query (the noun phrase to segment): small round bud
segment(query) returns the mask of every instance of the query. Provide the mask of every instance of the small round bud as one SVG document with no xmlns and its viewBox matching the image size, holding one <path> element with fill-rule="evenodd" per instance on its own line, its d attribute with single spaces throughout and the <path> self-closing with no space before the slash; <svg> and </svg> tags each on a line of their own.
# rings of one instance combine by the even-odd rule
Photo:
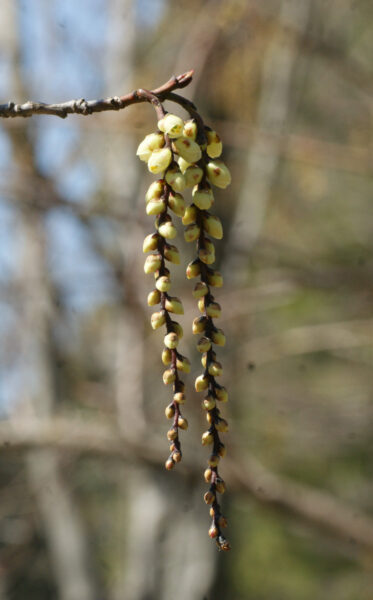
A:
<svg viewBox="0 0 373 600">
<path fill-rule="evenodd" d="M 177 159 L 178 164 L 181 172 L 183 173 L 181 174 L 185 174 L 186 170 L 192 165 L 183 158 L 180 156 L 178 156 Z"/>
<path fill-rule="evenodd" d="M 175 372 L 174 369 L 170 368 L 170 369 L 165 370 L 163 374 L 163 381 L 165 385 L 168 385 L 174 382 L 176 378 Z"/>
<path fill-rule="evenodd" d="M 144 265 L 144 272 L 147 274 L 153 273 L 160 268 L 162 262 L 162 258 L 161 254 L 157 253 L 159 254 L 151 254 L 147 256 Z"/>
<path fill-rule="evenodd" d="M 216 404 L 214 397 L 210 395 L 207 395 L 204 399 L 202 403 L 202 407 L 206 410 L 209 411 L 215 408 Z"/>
<path fill-rule="evenodd" d="M 204 500 L 206 504 L 211 504 L 213 503 L 215 499 L 215 495 L 213 492 L 209 491 L 207 491 L 204 495 Z"/>
<path fill-rule="evenodd" d="M 182 221 L 183 225 L 187 225 L 191 224 L 195 222 L 197 218 L 197 209 L 195 205 L 191 204 L 190 206 L 186 207 L 184 215 L 182 218 Z"/>
<path fill-rule="evenodd" d="M 176 364 L 177 369 L 185 373 L 190 373 L 191 367 L 191 365 L 189 359 L 183 356 L 179 356 L 181 357 L 177 357 Z"/>
<path fill-rule="evenodd" d="M 226 490 L 225 482 L 219 476 L 216 480 L 216 489 L 218 493 L 223 494 Z"/>
<path fill-rule="evenodd" d="M 192 329 L 193 333 L 193 334 L 197 334 L 202 333 L 204 332 L 207 325 L 207 321 L 206 317 L 201 316 L 203 317 L 196 317 L 193 321 Z"/>
<path fill-rule="evenodd" d="M 216 271 L 211 271 L 213 272 L 208 272 L 207 277 L 207 283 L 213 287 L 222 287 L 223 283 L 223 278 L 220 272 Z"/>
<path fill-rule="evenodd" d="M 210 423 L 210 425 L 214 422 L 214 418 L 211 412 L 207 412 L 206 415 L 206 419 L 209 425 Z"/>
<path fill-rule="evenodd" d="M 158 230 L 161 236 L 167 239 L 172 239 L 176 237 L 177 235 L 177 231 L 173 223 L 172 223 L 171 219 L 166 219 L 158 226 Z"/>
<path fill-rule="evenodd" d="M 202 365 L 205 369 L 207 365 L 207 360 L 208 356 L 207 352 L 205 352 L 202 357 L 201 360 Z M 215 360 L 216 358 L 216 354 L 213 352 L 212 351 L 211 360 Z"/>
<path fill-rule="evenodd" d="M 183 136 L 192 140 L 195 141 L 197 134 L 198 129 L 197 126 L 196 122 L 193 120 L 189 120 L 185 122 L 183 130 Z"/>
<path fill-rule="evenodd" d="M 210 467 L 217 467 L 219 463 L 220 457 L 214 454 L 211 454 L 208 460 L 208 463 Z"/>
<path fill-rule="evenodd" d="M 178 450 L 177 450 L 173 452 L 172 457 L 175 463 L 179 463 L 181 461 L 182 455 L 180 451 Z"/>
<path fill-rule="evenodd" d="M 208 210 L 212 205 L 214 201 L 213 193 L 210 188 L 199 188 L 199 186 L 195 186 L 192 193 L 193 197 L 193 202 L 199 209 L 204 210 Z"/>
<path fill-rule="evenodd" d="M 173 457 L 169 457 L 166 461 L 165 464 L 165 468 L 168 470 L 174 469 L 173 468 L 175 464 L 172 458 Z"/>
<path fill-rule="evenodd" d="M 225 189 L 231 182 L 231 176 L 229 170 L 225 164 L 220 160 L 213 160 L 208 163 L 206 168 L 208 177 L 211 183 L 220 188 Z"/>
<path fill-rule="evenodd" d="M 162 363 L 166 366 L 170 365 L 172 360 L 172 354 L 169 348 L 164 348 L 162 352 Z"/>
<path fill-rule="evenodd" d="M 194 141 L 185 137 L 180 137 L 172 142 L 172 147 L 173 151 L 190 163 L 194 163 L 198 162 L 201 158 L 202 154 L 201 150 L 198 144 Z"/>
<path fill-rule="evenodd" d="M 218 529 L 214 523 L 210 526 L 208 534 L 213 539 L 217 537 L 219 532 Z"/>
<path fill-rule="evenodd" d="M 154 330 L 155 330 L 162 326 L 166 322 L 166 318 L 163 309 L 162 311 L 156 312 L 151 315 L 151 325 Z"/>
<path fill-rule="evenodd" d="M 222 143 L 220 137 L 216 132 L 211 130 L 207 130 L 206 133 L 207 141 L 207 145 L 206 152 L 210 158 L 216 158 L 220 156 L 222 152 Z"/>
<path fill-rule="evenodd" d="M 167 433 L 167 437 L 169 441 L 173 441 L 177 439 L 178 435 L 177 429 L 173 428 L 171 428 Z"/>
<path fill-rule="evenodd" d="M 197 304 L 199 309 L 201 313 L 204 313 L 205 311 L 205 296 L 203 296 L 203 297 L 199 299 Z"/>
<path fill-rule="evenodd" d="M 146 162 L 150 159 L 151 154 L 154 150 L 162 148 L 165 144 L 164 137 L 162 134 L 155 133 L 151 133 L 145 137 L 139 145 L 137 149 L 136 154 L 142 161 Z"/>
<path fill-rule="evenodd" d="M 179 117 L 168 112 L 162 119 L 158 121 L 158 127 L 162 132 L 167 134 L 171 138 L 176 138 L 183 134 L 184 121 Z"/>
<path fill-rule="evenodd" d="M 216 387 L 215 391 L 217 399 L 222 402 L 224 403 L 228 401 L 228 393 L 225 387 L 221 386 L 220 387 Z"/>
<path fill-rule="evenodd" d="M 177 424 L 180 429 L 185 430 L 188 428 L 188 424 L 187 420 L 183 417 L 179 416 L 178 419 Z"/>
<path fill-rule="evenodd" d="M 178 322 L 175 321 L 171 321 L 171 331 L 172 331 L 176 333 L 179 339 L 181 339 L 183 336 L 183 330 L 181 326 Z"/>
<path fill-rule="evenodd" d="M 208 377 L 207 377 L 204 375 L 198 375 L 195 381 L 195 390 L 198 392 L 202 391 L 208 388 L 208 384 L 209 382 Z"/>
<path fill-rule="evenodd" d="M 184 309 L 182 303 L 179 298 L 175 297 L 170 297 L 165 299 L 165 309 L 169 312 L 180 315 L 184 314 Z"/>
<path fill-rule="evenodd" d="M 167 406 L 165 410 L 165 415 L 168 419 L 172 419 L 174 417 L 175 413 L 175 409 L 173 405 L 171 404 Z"/>
<path fill-rule="evenodd" d="M 216 430 L 222 433 L 226 433 L 228 430 L 228 423 L 225 419 L 221 418 L 220 417 L 218 421 L 215 425 Z"/>
<path fill-rule="evenodd" d="M 201 297 L 206 295 L 209 291 L 208 287 L 205 282 L 197 282 L 194 288 L 193 295 L 195 299 L 201 298 Z"/>
<path fill-rule="evenodd" d="M 182 217 L 184 217 L 183 216 L 185 212 L 185 202 L 183 196 L 180 194 L 175 192 L 174 194 L 170 193 L 168 201 L 168 204 L 171 209 L 177 216 Z M 176 190 L 179 191 L 181 190 Z"/>
<path fill-rule="evenodd" d="M 198 252 L 198 256 L 201 261 L 205 264 L 210 265 L 214 263 L 215 261 L 215 249 L 200 248 Z"/>
<path fill-rule="evenodd" d="M 174 394 L 173 398 L 174 402 L 178 403 L 179 404 L 184 404 L 185 400 L 185 394 L 182 392 L 178 392 Z"/>
<path fill-rule="evenodd" d="M 169 332 L 164 338 L 164 343 L 166 347 L 170 349 L 174 349 L 177 348 L 178 343 L 179 339 L 176 333 L 172 332 Z"/>
<path fill-rule="evenodd" d="M 197 345 L 197 350 L 202 353 L 208 352 L 211 348 L 211 341 L 208 337 L 204 336 L 202 336 L 198 342 Z"/>
<path fill-rule="evenodd" d="M 186 276 L 189 280 L 190 279 L 194 278 L 200 275 L 201 269 L 200 261 L 196 258 L 195 260 L 189 263 L 186 270 Z"/>
<path fill-rule="evenodd" d="M 226 341 L 226 339 L 222 329 L 217 328 L 216 330 L 212 332 L 211 337 L 213 343 L 219 346 L 224 346 Z"/>
<path fill-rule="evenodd" d="M 212 444 L 213 440 L 213 436 L 210 431 L 207 431 L 202 434 L 202 444 L 203 446 L 207 445 Z"/>
<path fill-rule="evenodd" d="M 148 161 L 148 168 L 151 173 L 157 174 L 163 171 L 168 167 L 171 162 L 172 158 L 172 151 L 168 148 L 162 148 L 157 150 L 157 149 L 153 151 Z"/>
<path fill-rule="evenodd" d="M 172 164 L 168 169 L 165 176 L 165 180 L 171 187 L 175 192 L 182 192 L 186 187 L 186 181 L 184 176 L 181 172 L 178 165 L 175 162 L 173 166 Z"/>
<path fill-rule="evenodd" d="M 152 251 L 157 250 L 160 239 L 160 237 L 157 233 L 153 233 L 146 236 L 143 243 L 143 252 L 146 253 L 150 251 Z"/>
<path fill-rule="evenodd" d="M 209 468 L 207 468 L 204 473 L 204 477 L 206 482 L 209 483 L 211 482 L 212 474 L 212 470 Z"/>
<path fill-rule="evenodd" d="M 226 448 L 224 444 L 220 442 L 219 448 L 218 449 L 218 453 L 221 458 L 225 457 L 226 453 Z"/>
<path fill-rule="evenodd" d="M 211 302 L 206 308 L 206 315 L 212 318 L 219 318 L 221 315 L 221 307 L 219 303 L 215 302 Z"/>
<path fill-rule="evenodd" d="M 146 213 L 148 216 L 157 215 L 162 213 L 165 212 L 166 208 L 166 204 L 164 200 L 160 199 L 161 200 L 151 200 L 147 203 L 146 208 Z"/>
<path fill-rule="evenodd" d="M 203 172 L 201 168 L 197 166 L 192 165 L 187 168 L 184 173 L 185 179 L 186 187 L 191 187 L 201 182 L 203 176 Z"/>
<path fill-rule="evenodd" d="M 147 299 L 147 303 L 149 306 L 153 306 L 159 303 L 161 299 L 161 297 L 160 292 L 156 289 L 149 293 Z"/>
<path fill-rule="evenodd" d="M 165 182 L 163 179 L 159 179 L 159 180 L 152 182 L 147 191 L 145 197 L 146 203 L 147 203 L 152 200 L 159 200 L 164 192 L 164 188 Z"/>
<path fill-rule="evenodd" d="M 164 247 L 164 255 L 166 259 L 170 262 L 174 264 L 180 264 L 180 255 L 178 249 L 175 245 L 169 244 L 166 243 Z"/>
<path fill-rule="evenodd" d="M 195 223 L 190 223 L 192 224 L 187 225 L 184 232 L 184 238 L 186 242 L 192 242 L 197 240 L 200 235 L 201 231 L 199 226 Z"/>
<path fill-rule="evenodd" d="M 161 292 L 168 292 L 171 287 L 171 281 L 169 277 L 167 276 L 160 276 L 156 281 L 155 285 L 157 289 Z"/>
<path fill-rule="evenodd" d="M 205 231 L 215 239 L 223 239 L 223 230 L 222 225 L 220 220 L 217 216 L 209 214 L 203 218 L 203 226 Z"/>
</svg>

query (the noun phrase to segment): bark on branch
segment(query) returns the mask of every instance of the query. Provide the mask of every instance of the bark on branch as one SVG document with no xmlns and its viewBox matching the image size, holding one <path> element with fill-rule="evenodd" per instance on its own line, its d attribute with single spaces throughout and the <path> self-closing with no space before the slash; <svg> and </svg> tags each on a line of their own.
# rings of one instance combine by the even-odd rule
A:
<svg viewBox="0 0 373 600">
<path fill-rule="evenodd" d="M 74 99 L 59 103 L 48 104 L 41 102 L 27 101 L 22 104 L 18 104 L 12 101 L 0 105 L 0 117 L 4 118 L 15 117 L 29 117 L 33 115 L 42 114 L 57 116 L 61 118 L 65 118 L 70 114 L 89 115 L 93 113 L 114 110 L 118 111 L 134 104 L 151 101 L 146 90 L 139 89 L 122 96 L 115 96 L 104 99 L 92 100 L 78 99 Z M 163 85 L 150 92 L 150 95 L 155 96 L 162 101 L 167 99 L 167 95 L 177 89 L 185 88 L 191 81 L 193 76 L 193 69 L 178 76 L 174 76 Z"/>
<path fill-rule="evenodd" d="M 265 505 L 290 513 L 323 532 L 327 532 L 337 538 L 373 551 L 373 520 L 357 508 L 350 506 L 327 492 L 294 482 L 289 479 L 270 472 L 251 456 L 237 458 L 242 452 L 238 452 L 226 461 L 226 470 L 229 475 L 229 487 L 239 492 L 249 494 Z M 159 465 L 163 455 L 163 446 L 156 438 L 149 440 L 149 446 L 124 438 L 115 425 L 59 418 L 48 420 L 24 420 L 11 424 L 4 422 L 0 424 L 0 445 L 3 454 L 7 452 L 26 451 L 42 448 L 49 448 L 75 454 L 88 454 L 111 458 L 115 456 L 130 461 L 142 460 L 155 465 Z M 190 452 L 180 466 L 181 470 L 189 473 L 199 473 L 199 460 L 196 453 Z"/>
</svg>

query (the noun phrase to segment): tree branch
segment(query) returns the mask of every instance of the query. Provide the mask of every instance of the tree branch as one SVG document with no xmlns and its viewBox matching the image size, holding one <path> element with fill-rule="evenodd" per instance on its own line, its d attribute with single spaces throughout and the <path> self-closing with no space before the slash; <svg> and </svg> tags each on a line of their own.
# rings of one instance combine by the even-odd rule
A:
<svg viewBox="0 0 373 600">
<path fill-rule="evenodd" d="M 294 515 L 323 533 L 328 532 L 337 538 L 367 549 L 373 550 L 373 520 L 359 509 L 348 505 L 331 494 L 293 481 L 270 472 L 253 457 L 245 455 L 242 459 L 242 452 L 237 449 L 233 456 L 226 460 L 226 470 L 230 473 L 229 482 L 230 488 L 238 492 L 247 493 L 263 504 Z M 63 418 L 54 418 L 50 420 L 18 420 L 11 424 L 4 422 L 0 424 L 0 444 L 2 454 L 12 452 L 24 452 L 34 449 L 48 448 L 74 454 L 87 454 L 110 458 L 115 457 L 134 462 L 142 460 L 154 465 L 159 465 L 163 455 L 163 446 L 156 437 L 150 439 L 148 445 L 124 437 L 117 428 L 109 423 L 99 423 Z M 192 450 L 180 465 L 180 470 L 189 473 L 199 472 L 199 456 Z"/>
<path fill-rule="evenodd" d="M 149 93 L 145 90 L 139 89 L 120 97 L 115 96 L 104 99 L 95 100 L 75 99 L 60 103 L 47 104 L 42 102 L 27 101 L 22 104 L 18 104 L 12 101 L 0 105 L 0 117 L 5 118 L 24 117 L 28 117 L 39 114 L 53 115 L 61 118 L 65 118 L 70 114 L 89 115 L 93 113 L 114 110 L 118 111 L 125 108 L 130 105 L 145 102 L 152 102 L 151 97 L 156 96 L 160 101 L 164 100 L 166 96 L 174 90 L 184 88 L 191 82 L 193 75 L 193 69 L 178 76 L 174 76 L 164 84 Z"/>
</svg>

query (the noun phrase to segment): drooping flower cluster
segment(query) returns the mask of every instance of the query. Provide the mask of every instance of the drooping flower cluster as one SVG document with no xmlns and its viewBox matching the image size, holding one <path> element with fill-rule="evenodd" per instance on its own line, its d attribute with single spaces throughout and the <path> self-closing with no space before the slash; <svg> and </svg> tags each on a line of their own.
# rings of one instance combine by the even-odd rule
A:
<svg viewBox="0 0 373 600">
<path fill-rule="evenodd" d="M 193 118 L 185 122 L 175 115 L 167 114 L 158 121 L 159 132 L 148 135 L 140 144 L 137 151 L 140 159 L 147 162 L 149 170 L 155 174 L 162 173 L 162 178 L 151 184 L 146 196 L 146 211 L 148 215 L 156 215 L 156 232 L 146 237 L 144 244 L 144 252 L 153 251 L 146 259 L 144 272 L 154 272 L 156 280 L 156 289 L 149 294 L 148 305 L 161 304 L 161 310 L 153 314 L 151 320 L 154 329 L 166 324 L 167 331 L 162 359 L 169 368 L 164 372 L 164 382 L 174 384 L 174 401 L 166 407 L 166 415 L 175 420 L 167 435 L 171 443 L 171 453 L 166 463 L 166 468 L 171 469 L 181 456 L 178 428 L 186 428 L 186 420 L 181 416 L 180 405 L 184 400 L 184 384 L 179 380 L 178 371 L 189 372 L 190 362 L 176 351 L 182 332 L 180 325 L 171 320 L 170 313 L 183 314 L 182 304 L 179 299 L 168 295 L 170 287 L 170 274 L 165 264 L 166 260 L 179 264 L 179 254 L 177 248 L 166 241 L 176 236 L 176 230 L 168 212 L 168 208 L 181 218 L 185 228 L 184 235 L 186 242 L 197 242 L 197 256 L 187 267 L 186 274 L 188 279 L 199 278 L 193 290 L 201 315 L 193 321 L 193 333 L 201 335 L 196 347 L 202 354 L 203 373 L 196 378 L 195 390 L 207 392 L 203 402 L 209 427 L 202 437 L 202 445 L 213 445 L 204 479 L 210 486 L 204 497 L 213 520 L 208 534 L 217 541 L 218 548 L 227 551 L 230 547 L 221 530 L 226 526 L 226 519 L 222 516 L 217 496 L 225 491 L 225 485 L 217 470 L 220 459 L 225 453 L 225 447 L 218 435 L 227 431 L 229 425 L 220 414 L 219 403 L 227 402 L 228 396 L 226 389 L 215 380 L 222 374 L 222 365 L 217 359 L 214 346 L 225 346 L 225 337 L 223 331 L 216 327 L 213 320 L 220 316 L 221 308 L 212 295 L 211 288 L 221 287 L 223 282 L 221 274 L 210 266 L 215 262 L 215 249 L 211 238 L 219 239 L 223 237 L 222 225 L 218 217 L 208 212 L 215 201 L 211 185 L 224 189 L 231 183 L 230 171 L 219 158 L 222 151 L 222 144 L 217 133 L 204 126 L 201 118 L 194 111 Z M 192 186 L 192 203 L 186 209 L 182 191 Z"/>
</svg>

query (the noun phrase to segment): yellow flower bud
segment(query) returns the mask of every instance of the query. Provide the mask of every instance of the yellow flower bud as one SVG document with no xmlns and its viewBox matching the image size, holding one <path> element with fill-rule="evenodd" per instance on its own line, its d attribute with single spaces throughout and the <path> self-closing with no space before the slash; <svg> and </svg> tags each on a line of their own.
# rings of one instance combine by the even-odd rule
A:
<svg viewBox="0 0 373 600">
<path fill-rule="evenodd" d="M 166 366 L 170 365 L 172 360 L 172 354 L 170 349 L 168 348 L 164 348 L 162 352 L 162 363 Z"/>
<path fill-rule="evenodd" d="M 183 356 L 177 358 L 176 365 L 177 369 L 185 373 L 190 373 L 191 367 L 191 365 L 189 359 Z"/>
<path fill-rule="evenodd" d="M 172 147 L 173 151 L 190 163 L 194 163 L 198 162 L 201 158 L 202 154 L 201 150 L 198 144 L 194 141 L 190 139 L 184 137 L 180 137 L 172 142 Z"/>
<path fill-rule="evenodd" d="M 165 468 L 168 470 L 171 470 L 174 466 L 175 464 L 172 458 L 170 457 L 166 460 L 165 464 Z"/>
<path fill-rule="evenodd" d="M 208 384 L 209 382 L 208 377 L 202 374 L 203 375 L 198 376 L 195 381 L 195 390 L 198 392 L 202 391 L 208 388 Z"/>
<path fill-rule="evenodd" d="M 175 450 L 172 455 L 173 461 L 176 463 L 180 462 L 182 457 L 181 452 L 179 450 Z"/>
<path fill-rule="evenodd" d="M 188 428 L 188 423 L 186 418 L 179 416 L 178 419 L 177 424 L 180 429 L 185 430 Z"/>
<path fill-rule="evenodd" d="M 185 400 L 185 394 L 182 392 L 178 392 L 174 394 L 173 398 L 174 402 L 178 403 L 179 404 L 184 404 Z"/>
<path fill-rule="evenodd" d="M 168 148 L 161 148 L 153 151 L 148 161 L 148 168 L 151 173 L 157 174 L 167 169 L 167 168 L 171 162 L 172 158 L 172 151 Z"/>
<path fill-rule="evenodd" d="M 165 370 L 163 374 L 163 381 L 165 385 L 168 385 L 174 382 L 176 378 L 176 375 L 174 369 L 170 368 L 170 369 Z"/>
<path fill-rule="evenodd" d="M 219 449 L 218 447 L 218 452 L 219 456 L 223 458 L 226 454 L 226 448 L 224 444 L 220 442 Z"/>
<path fill-rule="evenodd" d="M 179 298 L 175 297 L 170 297 L 165 299 L 165 309 L 169 312 L 182 315 L 184 311 L 182 303 Z"/>
<path fill-rule="evenodd" d="M 217 328 L 215 331 L 212 331 L 211 336 L 213 343 L 219 346 L 224 346 L 226 341 L 226 339 L 222 329 Z"/>
<path fill-rule="evenodd" d="M 209 483 L 211 481 L 212 475 L 212 470 L 209 468 L 207 468 L 204 473 L 204 477 L 206 482 Z"/>
<path fill-rule="evenodd" d="M 202 434 L 202 444 L 203 446 L 207 445 L 212 444 L 213 440 L 213 436 L 210 431 L 207 431 Z"/>
<path fill-rule="evenodd" d="M 198 300 L 198 307 L 201 313 L 204 313 L 205 309 L 205 295 Z"/>
<path fill-rule="evenodd" d="M 207 356 L 208 356 L 207 352 L 205 352 L 202 357 L 201 360 L 202 365 L 205 369 L 206 368 L 207 362 Z M 211 354 L 211 360 L 215 360 L 216 359 L 216 355 L 213 351 Z"/>
<path fill-rule="evenodd" d="M 185 212 L 185 203 L 184 199 L 182 195 L 178 193 L 174 193 L 176 194 L 171 194 L 169 195 L 168 204 L 171 209 L 177 216 L 182 217 L 184 217 L 183 216 Z"/>
<path fill-rule="evenodd" d="M 221 363 L 217 361 L 213 361 L 208 367 L 208 370 L 209 374 L 215 377 L 219 376 L 222 374 L 223 370 Z"/>
<path fill-rule="evenodd" d="M 216 489 L 218 493 L 223 494 L 226 490 L 225 482 L 221 478 L 217 478 L 216 481 Z"/>
<path fill-rule="evenodd" d="M 146 136 L 139 145 L 137 149 L 136 153 L 142 161 L 147 162 L 149 159 L 151 154 L 154 150 L 163 148 L 165 143 L 163 134 L 153 133 Z"/>
<path fill-rule="evenodd" d="M 218 523 L 221 528 L 226 528 L 228 524 L 227 520 L 224 516 L 220 516 L 219 519 Z"/>
<path fill-rule="evenodd" d="M 152 200 L 159 200 L 161 197 L 164 191 L 165 180 L 164 179 L 160 179 L 153 182 L 152 182 L 147 191 L 145 197 L 146 203 Z"/>
<path fill-rule="evenodd" d="M 197 282 L 194 288 L 193 295 L 196 299 L 200 298 L 208 293 L 208 287 L 205 282 Z"/>
<path fill-rule="evenodd" d="M 204 500 L 207 505 L 208 503 L 208 505 L 213 503 L 215 499 L 215 495 L 213 492 L 209 491 L 204 494 Z"/>
<path fill-rule="evenodd" d="M 197 166 L 189 166 L 185 171 L 184 173 L 186 185 L 186 187 L 191 187 L 201 182 L 203 176 L 203 172 L 201 168 Z"/>
<path fill-rule="evenodd" d="M 177 164 L 170 166 L 165 176 L 165 179 L 175 192 L 182 192 L 186 187 L 186 181 L 184 176 L 181 172 Z"/>
<path fill-rule="evenodd" d="M 183 130 L 183 136 L 192 140 L 195 141 L 197 134 L 198 129 L 197 126 L 196 122 L 193 120 L 189 120 L 185 122 Z"/>
<path fill-rule="evenodd" d="M 151 325 L 154 330 L 158 329 L 160 327 L 165 324 L 166 320 L 165 316 L 165 312 L 162 310 L 163 311 L 156 312 L 151 315 Z"/>
<path fill-rule="evenodd" d="M 202 333 L 204 332 L 207 324 L 207 320 L 206 317 L 202 316 L 203 317 L 196 317 L 193 321 L 192 328 L 193 334 L 197 334 Z"/>
<path fill-rule="evenodd" d="M 195 222 L 197 217 L 197 210 L 196 205 L 192 204 L 186 208 L 185 211 L 183 218 L 182 216 L 182 221 L 183 225 L 187 225 L 191 224 Z"/>
<path fill-rule="evenodd" d="M 213 414 L 212 416 L 211 412 L 208 412 L 206 415 L 206 419 L 209 424 L 212 424 L 214 421 Z"/>
<path fill-rule="evenodd" d="M 164 338 L 164 343 L 167 348 L 172 349 L 176 349 L 178 345 L 179 339 L 176 333 L 172 332 L 169 332 Z"/>
<path fill-rule="evenodd" d="M 220 417 L 218 421 L 215 425 L 216 430 L 222 433 L 224 433 L 228 431 L 228 423 L 225 419 L 221 418 Z"/>
<path fill-rule="evenodd" d="M 215 400 L 212 395 L 207 395 L 204 399 L 202 405 L 205 410 L 209 411 L 215 408 L 216 404 Z"/>
<path fill-rule="evenodd" d="M 211 271 L 213 272 L 208 272 L 207 277 L 207 283 L 213 287 L 222 287 L 223 283 L 223 278 L 220 272 L 216 271 Z"/>
<path fill-rule="evenodd" d="M 172 419 L 174 417 L 175 413 L 175 409 L 173 405 L 171 404 L 170 404 L 166 407 L 165 411 L 165 415 L 168 419 Z"/>
<path fill-rule="evenodd" d="M 153 273 L 158 269 L 159 269 L 161 265 L 162 257 L 160 254 L 151 254 L 146 257 L 146 259 L 144 265 L 144 272 L 147 274 Z"/>
<path fill-rule="evenodd" d="M 207 306 L 206 311 L 207 316 L 208 316 L 212 318 L 219 318 L 221 315 L 221 306 L 216 302 L 212 302 Z"/>
<path fill-rule="evenodd" d="M 152 200 L 147 203 L 146 208 L 146 212 L 148 216 L 161 214 L 161 213 L 165 212 L 166 208 L 166 204 L 164 200 Z"/>
<path fill-rule="evenodd" d="M 220 220 L 217 216 L 208 214 L 207 216 L 204 216 L 203 221 L 204 230 L 215 239 L 222 239 L 223 235 L 223 230 L 222 225 Z"/>
<path fill-rule="evenodd" d="M 226 165 L 220 160 L 213 160 L 208 163 L 206 168 L 208 177 L 210 182 L 216 186 L 220 188 L 225 189 L 231 182 L 231 176 L 229 171 Z"/>
<path fill-rule="evenodd" d="M 181 174 L 185 174 L 186 170 L 192 165 L 180 156 L 178 158 L 177 156 L 177 161 L 181 172 L 183 173 Z"/>
<path fill-rule="evenodd" d="M 219 532 L 218 529 L 215 524 L 212 524 L 209 529 L 209 536 L 213 539 L 217 537 Z"/>
<path fill-rule="evenodd" d="M 171 428 L 167 433 L 167 437 L 169 441 L 174 441 L 176 438 L 177 440 L 178 434 L 177 429 L 173 428 Z"/>
<path fill-rule="evenodd" d="M 202 353 L 207 352 L 210 350 L 211 346 L 211 341 L 208 337 L 204 336 L 202 337 L 201 337 L 197 344 L 197 350 Z"/>
<path fill-rule="evenodd" d="M 220 459 L 220 457 L 214 454 L 211 454 L 208 460 L 208 463 L 210 467 L 217 467 L 219 463 Z"/>
<path fill-rule="evenodd" d="M 176 138 L 183 134 L 184 121 L 179 117 L 168 112 L 162 119 L 158 121 L 158 127 L 162 132 L 167 134 L 171 138 Z"/>
<path fill-rule="evenodd" d="M 228 393 L 225 387 L 221 386 L 215 389 L 216 396 L 218 400 L 224 403 L 228 401 Z"/>
<path fill-rule="evenodd" d="M 171 331 L 175 332 L 177 335 L 180 340 L 183 336 L 183 330 L 181 326 L 178 322 L 174 321 L 171 321 Z"/>
<path fill-rule="evenodd" d="M 161 292 L 168 292 L 171 286 L 171 281 L 169 277 L 164 275 L 165 276 L 161 276 L 157 279 L 155 284 L 157 289 Z"/>
<path fill-rule="evenodd" d="M 213 507 L 210 507 L 209 513 L 211 517 L 214 517 L 215 513 L 215 511 Z"/>
<path fill-rule="evenodd" d="M 172 239 L 176 237 L 177 235 L 177 231 L 172 221 L 167 219 L 168 220 L 164 220 L 158 227 L 158 230 L 161 236 L 167 239 Z"/>
<path fill-rule="evenodd" d="M 153 251 L 157 249 L 160 238 L 158 234 L 157 233 L 153 233 L 146 236 L 143 243 L 143 252 L 146 253 L 150 251 Z"/>
<path fill-rule="evenodd" d="M 178 249 L 175 245 L 169 244 L 166 243 L 164 247 L 164 255 L 167 260 L 174 264 L 180 264 L 180 257 Z"/>
<path fill-rule="evenodd" d="M 207 142 L 207 146 L 206 150 L 209 157 L 212 158 L 216 158 L 221 155 L 223 146 L 219 135 L 215 131 L 207 130 L 206 132 Z"/>
<path fill-rule="evenodd" d="M 200 264 L 199 260 L 194 260 L 188 264 L 186 271 L 186 277 L 189 279 L 194 278 L 200 275 L 201 270 L 200 268 Z"/>
<path fill-rule="evenodd" d="M 195 186 L 192 193 L 193 198 L 193 202 L 199 209 L 204 210 L 208 210 L 214 202 L 214 197 L 212 192 L 210 188 L 203 188 L 199 189 L 199 186 Z"/>
<path fill-rule="evenodd" d="M 205 264 L 211 264 L 215 262 L 215 248 L 211 241 L 206 238 L 205 240 L 204 247 L 199 249 L 198 255 L 200 260 Z"/>
<path fill-rule="evenodd" d="M 149 306 L 153 306 L 159 303 L 161 299 L 161 296 L 159 291 L 157 290 L 152 290 L 148 295 L 147 299 L 147 303 Z"/>
<path fill-rule="evenodd" d="M 199 226 L 195 223 L 190 223 L 192 224 L 187 225 L 184 232 L 184 238 L 186 242 L 192 242 L 197 240 L 200 235 L 201 231 Z"/>
</svg>

